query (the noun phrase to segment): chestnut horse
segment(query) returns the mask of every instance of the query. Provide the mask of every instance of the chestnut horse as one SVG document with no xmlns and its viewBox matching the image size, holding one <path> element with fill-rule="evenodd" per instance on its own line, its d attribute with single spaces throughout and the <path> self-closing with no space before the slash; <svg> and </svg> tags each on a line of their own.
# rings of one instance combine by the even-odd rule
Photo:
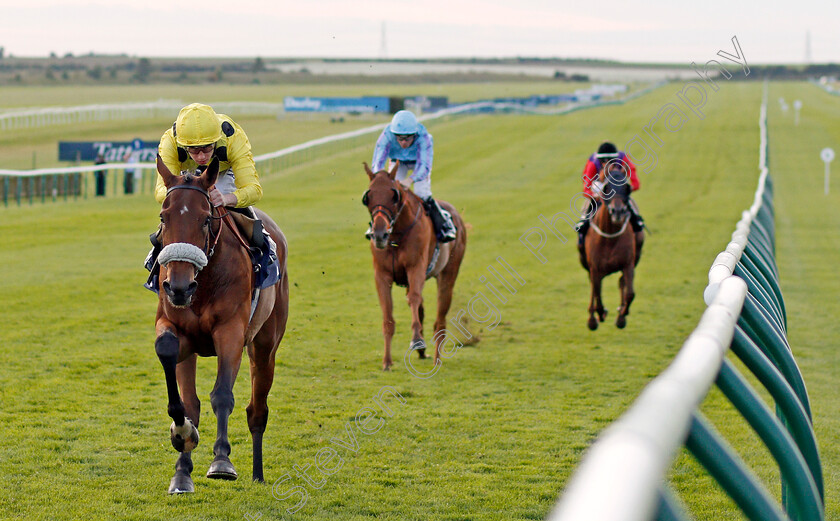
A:
<svg viewBox="0 0 840 521">
<path fill-rule="evenodd" d="M 288 280 L 286 274 L 287 245 L 283 234 L 274 222 L 261 211 L 256 212 L 276 244 L 281 276 L 277 284 L 261 290 L 252 316 L 252 294 L 254 271 L 240 235 L 224 208 L 213 208 L 208 193 L 218 176 L 219 162 L 215 158 L 203 175 L 172 175 L 158 155 L 157 168 L 168 190 L 161 211 L 162 229 L 160 239 L 163 248 L 158 258 L 161 265 L 155 348 L 164 369 L 168 394 L 168 413 L 174 422 L 170 428 L 171 443 L 180 453 L 169 489 L 169 494 L 193 492 L 191 452 L 198 443 L 200 403 L 196 393 L 196 361 L 198 356 L 216 356 L 218 360 L 217 378 L 209 399 L 217 419 L 217 438 L 213 448 L 214 458 L 207 474 L 208 479 L 237 479 L 237 473 L 229 458 L 231 449 L 228 439 L 228 420 L 234 405 L 233 386 L 240 366 L 244 345 L 250 358 L 251 398 L 246 410 L 253 444 L 253 480 L 263 482 L 262 441 L 268 418 L 267 396 L 273 383 L 276 352 L 285 330 L 288 313 Z"/>
<path fill-rule="evenodd" d="M 437 279 L 438 297 L 437 316 L 434 326 L 435 353 L 433 363 L 439 365 L 440 345 L 444 339 L 446 315 L 450 308 L 455 281 L 466 250 L 466 230 L 463 220 L 451 204 L 438 200 L 440 206 L 449 212 L 457 229 L 457 238 L 450 243 L 438 244 L 431 220 L 425 212 L 421 199 L 396 180 L 398 161 L 390 172 L 384 170 L 374 173 L 365 162 L 365 170 L 370 179 L 370 184 L 361 201 L 371 213 L 372 229 L 371 248 L 376 286 L 383 317 L 384 352 L 383 371 L 392 367 L 391 343 L 395 330 L 391 289 L 394 283 L 406 287 L 407 298 L 412 314 L 412 339 L 409 349 L 417 350 L 420 358 L 426 358 L 422 327 L 424 316 L 422 292 L 425 280 L 433 277 Z"/>
<path fill-rule="evenodd" d="M 583 268 L 588 269 L 591 286 L 588 326 L 590 330 L 597 330 L 599 321 L 603 323 L 607 314 L 601 299 L 601 285 L 603 277 L 616 272 L 621 272 L 619 283 L 621 301 L 616 322 L 617 328 L 625 328 L 626 318 L 635 295 L 633 287 L 634 269 L 638 262 L 641 251 L 641 242 L 637 244 L 637 237 L 630 224 L 631 216 L 629 206 L 630 187 L 626 175 L 617 178 L 613 175 L 608 175 L 602 170 L 598 178 L 604 184 L 603 195 L 595 214 L 592 218 L 590 230 L 585 240 L 586 263 Z M 594 313 L 598 314 L 597 321 Z"/>
</svg>

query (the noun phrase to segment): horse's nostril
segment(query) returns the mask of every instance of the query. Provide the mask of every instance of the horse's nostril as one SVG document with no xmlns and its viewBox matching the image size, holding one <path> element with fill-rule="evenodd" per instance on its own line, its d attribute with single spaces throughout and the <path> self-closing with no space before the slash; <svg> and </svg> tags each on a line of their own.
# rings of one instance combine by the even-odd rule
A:
<svg viewBox="0 0 840 521">
<path fill-rule="evenodd" d="M 197 282 L 193 281 L 192 281 L 187 288 L 185 292 L 187 296 L 190 296 L 194 294 L 197 288 Z"/>
<path fill-rule="evenodd" d="M 172 293 L 171 286 L 169 282 L 168 281 L 164 281 L 163 286 L 164 291 L 168 294 L 171 295 Z"/>
</svg>

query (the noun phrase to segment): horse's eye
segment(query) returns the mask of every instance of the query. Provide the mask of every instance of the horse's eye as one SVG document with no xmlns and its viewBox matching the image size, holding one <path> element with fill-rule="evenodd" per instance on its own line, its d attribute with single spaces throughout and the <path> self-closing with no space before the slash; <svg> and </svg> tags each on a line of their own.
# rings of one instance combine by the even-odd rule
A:
<svg viewBox="0 0 840 521">
<path fill-rule="evenodd" d="M 208 216 L 205 221 L 204 223 L 204 227 L 209 227 L 211 223 L 211 217 Z"/>
<path fill-rule="evenodd" d="M 161 223 L 165 222 L 164 221 L 164 218 L 162 214 L 161 213 L 160 218 Z"/>
</svg>

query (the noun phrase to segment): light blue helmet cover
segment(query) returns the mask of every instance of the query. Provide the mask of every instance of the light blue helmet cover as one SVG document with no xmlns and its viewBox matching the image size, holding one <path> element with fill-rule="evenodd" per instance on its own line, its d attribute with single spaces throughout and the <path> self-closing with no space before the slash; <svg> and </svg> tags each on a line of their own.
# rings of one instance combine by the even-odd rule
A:
<svg viewBox="0 0 840 521">
<path fill-rule="evenodd" d="M 416 134 L 419 129 L 417 120 L 415 116 L 412 112 L 405 110 L 399 110 L 394 116 L 390 125 L 390 129 L 393 134 L 403 135 L 404 134 Z"/>
</svg>

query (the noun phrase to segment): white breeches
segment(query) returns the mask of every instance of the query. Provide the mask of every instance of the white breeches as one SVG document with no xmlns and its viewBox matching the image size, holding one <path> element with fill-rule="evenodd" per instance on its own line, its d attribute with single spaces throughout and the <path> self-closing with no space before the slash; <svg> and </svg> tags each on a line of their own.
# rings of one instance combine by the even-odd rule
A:
<svg viewBox="0 0 840 521">
<path fill-rule="evenodd" d="M 413 183 L 413 192 L 422 199 L 425 199 L 432 196 L 431 185 L 431 180 L 429 175 L 425 180 Z M 396 175 L 396 180 L 400 181 L 408 177 L 409 173 L 413 168 L 414 164 L 408 164 L 401 162 L 399 165 Z"/>
</svg>

